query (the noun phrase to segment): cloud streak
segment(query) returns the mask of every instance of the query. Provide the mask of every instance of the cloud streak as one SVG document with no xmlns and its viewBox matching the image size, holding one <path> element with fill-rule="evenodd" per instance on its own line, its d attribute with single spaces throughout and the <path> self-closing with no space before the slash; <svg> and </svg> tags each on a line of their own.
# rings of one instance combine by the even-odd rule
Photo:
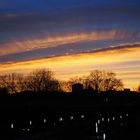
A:
<svg viewBox="0 0 140 140">
<path fill-rule="evenodd" d="M 25 73 L 37 68 L 49 68 L 54 71 L 56 72 L 56 74 L 57 78 L 65 80 L 71 77 L 76 76 L 80 76 L 86 74 L 90 71 L 91 71 L 95 69 L 99 69 L 117 72 L 118 77 L 123 79 L 125 86 L 129 87 L 133 87 L 140 82 L 140 80 L 136 77 L 140 77 L 140 73 L 138 72 L 140 69 L 140 64 L 139 66 L 140 58 L 140 54 L 139 56 L 140 48 L 140 44 L 131 45 L 129 44 L 130 45 L 116 47 L 110 48 L 105 50 L 87 53 L 83 53 L 67 55 L 56 57 L 46 58 L 35 60 L 26 61 L 14 63 L 4 64 L 0 64 L 1 69 L 0 72 L 2 74 L 8 72 L 23 72 Z M 134 76 L 133 78 L 131 77 Z"/>
<path fill-rule="evenodd" d="M 87 74 L 88 71 L 95 69 L 102 69 L 117 72 L 119 77 L 125 81 L 126 85 L 130 87 L 130 83 L 134 83 L 135 85 L 140 81 L 138 80 L 140 67 L 140 27 L 139 29 L 140 21 L 139 15 L 140 11 L 140 4 L 139 0 L 99 0 L 88 1 L 74 0 L 67 1 L 65 0 L 53 0 L 49 3 L 45 0 L 21 0 L 19 3 L 19 0 L 1 0 L 0 5 L 0 73 L 11 72 L 27 72 L 33 69 L 38 68 L 47 67 L 55 71 L 58 77 L 64 79 L 77 75 Z"/>
<path fill-rule="evenodd" d="M 134 38 L 134 35 L 130 33 L 124 32 L 126 31 L 116 30 L 111 30 L 109 31 L 105 31 L 85 33 L 77 33 L 69 34 L 58 36 L 48 36 L 41 38 L 31 39 L 20 41 L 15 41 L 8 43 L 4 43 L 1 45 L 0 46 L 1 50 L 0 52 L 0 56 L 2 56 L 10 54 L 14 54 L 22 52 L 30 51 L 45 48 L 55 47 L 57 46 L 64 45 L 77 42 L 83 41 L 87 41 L 93 40 L 91 41 L 98 40 L 109 40 L 127 38 Z M 135 38 L 140 38 L 140 36 L 138 33 L 136 36 L 135 34 Z"/>
</svg>

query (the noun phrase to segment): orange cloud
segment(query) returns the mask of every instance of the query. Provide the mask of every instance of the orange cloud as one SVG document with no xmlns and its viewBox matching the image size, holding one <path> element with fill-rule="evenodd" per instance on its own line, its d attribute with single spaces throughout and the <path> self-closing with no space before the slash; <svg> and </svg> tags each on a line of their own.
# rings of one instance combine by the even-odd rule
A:
<svg viewBox="0 0 140 140">
<path fill-rule="evenodd" d="M 33 60 L 14 63 L 4 64 L 0 64 L 1 69 L 0 70 L 1 74 L 9 72 L 21 72 L 25 73 L 38 68 L 48 68 L 56 72 L 56 77 L 60 79 L 65 80 L 69 79 L 71 77 L 84 75 L 88 74 L 88 72 L 93 70 L 95 69 L 99 69 L 116 72 L 119 78 L 123 79 L 124 82 L 126 87 L 133 87 L 137 86 L 140 82 L 140 72 L 139 74 L 140 68 L 140 44 L 139 47 L 134 47 L 114 49 L 110 50 L 96 52 L 88 53 L 82 53 L 70 55 L 66 55 L 57 57 L 47 58 L 37 60 Z"/>
<path fill-rule="evenodd" d="M 60 45 L 63 45 L 80 41 L 93 40 L 100 40 L 113 39 L 122 38 L 124 35 L 124 31 L 120 31 L 119 30 L 119 35 L 117 30 L 112 30 L 108 31 L 97 32 L 85 33 L 79 33 L 67 34 L 59 36 L 58 35 L 54 36 L 47 36 L 42 38 L 36 39 L 29 39 L 21 41 L 13 40 L 13 42 L 9 42 L 4 44 L 1 44 L 0 47 L 1 51 L 0 52 L 0 56 L 2 56 L 10 54 L 14 54 L 18 53 L 23 52 L 34 50 L 45 48 L 56 47 Z M 120 33 L 120 32 L 122 32 L 122 36 Z"/>
</svg>

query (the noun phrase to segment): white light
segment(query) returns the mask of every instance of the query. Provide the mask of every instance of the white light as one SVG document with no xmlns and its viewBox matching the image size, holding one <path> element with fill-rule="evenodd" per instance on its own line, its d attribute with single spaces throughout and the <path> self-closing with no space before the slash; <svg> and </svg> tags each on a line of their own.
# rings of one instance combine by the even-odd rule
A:
<svg viewBox="0 0 140 140">
<path fill-rule="evenodd" d="M 14 127 L 13 122 L 11 125 L 11 129 L 15 128 Z"/>
<path fill-rule="evenodd" d="M 46 123 L 46 119 L 44 117 L 44 123 Z"/>
<path fill-rule="evenodd" d="M 98 127 L 96 127 L 96 133 L 98 133 Z"/>
<path fill-rule="evenodd" d="M 29 127 L 27 130 L 28 131 L 30 131 Z"/>
<path fill-rule="evenodd" d="M 25 131 L 24 127 L 22 130 Z"/>
<path fill-rule="evenodd" d="M 100 120 L 98 120 L 98 124 L 100 124 Z"/>
<path fill-rule="evenodd" d="M 128 118 L 128 113 L 126 115 Z"/>
<path fill-rule="evenodd" d="M 104 121 L 104 118 L 102 118 L 102 121 Z"/>
<path fill-rule="evenodd" d="M 83 115 L 81 115 L 82 120 L 85 116 Z"/>
<path fill-rule="evenodd" d="M 104 132 L 103 134 L 103 140 L 107 139 L 106 138 L 106 134 Z"/>
<path fill-rule="evenodd" d="M 113 117 L 113 122 L 115 119 L 115 117 Z"/>
<path fill-rule="evenodd" d="M 99 124 L 95 123 L 95 126 L 98 127 L 98 125 Z"/>
<path fill-rule="evenodd" d="M 108 118 L 108 123 L 110 120 L 110 118 Z"/>
<path fill-rule="evenodd" d="M 122 119 L 122 115 L 121 114 L 120 119 Z"/>
<path fill-rule="evenodd" d="M 70 116 L 70 120 L 73 120 L 74 117 L 72 116 Z"/>
<path fill-rule="evenodd" d="M 32 125 L 32 121 L 30 121 L 29 124 Z"/>
<path fill-rule="evenodd" d="M 59 121 L 62 122 L 63 120 L 62 116 L 61 118 L 60 116 Z"/>
</svg>

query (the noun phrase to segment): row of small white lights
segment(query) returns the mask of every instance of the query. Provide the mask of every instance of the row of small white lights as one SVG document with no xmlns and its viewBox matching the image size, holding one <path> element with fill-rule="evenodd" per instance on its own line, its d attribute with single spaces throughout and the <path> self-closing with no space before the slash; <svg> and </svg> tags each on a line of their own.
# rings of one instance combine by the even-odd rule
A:
<svg viewBox="0 0 140 140">
<path fill-rule="evenodd" d="M 15 128 L 14 127 L 14 124 L 12 122 L 11 124 L 11 129 Z M 30 127 L 32 125 L 32 121 L 30 119 L 29 123 Z M 29 127 L 28 129 L 27 127 L 27 131 L 30 131 Z M 25 131 L 24 127 L 22 130 Z"/>
<path fill-rule="evenodd" d="M 96 129 L 96 133 L 98 133 L 99 132 L 98 127 L 98 125 L 102 122 L 100 121 L 104 122 L 105 120 L 104 116 L 103 118 L 102 116 L 101 121 L 99 118 L 95 124 Z M 106 138 L 106 134 L 104 132 L 103 134 L 103 140 L 107 139 Z M 110 122 L 111 120 L 111 118 L 107 118 L 107 121 Z M 121 119 L 123 119 L 123 116 L 121 115 L 118 117 Z M 112 119 L 114 122 L 116 118 L 114 117 L 112 117 Z M 128 117 L 128 113 L 127 114 L 126 112 L 125 117 Z"/>
<path fill-rule="evenodd" d="M 106 121 L 105 120 L 104 116 L 103 118 L 102 116 L 101 120 L 98 120 L 96 124 L 95 122 L 96 127 L 96 131 L 98 134 L 98 124 L 100 124 L 100 121 Z M 59 122 L 63 122 L 64 120 L 63 116 L 62 118 L 61 116 L 59 119 Z M 82 120 L 83 119 L 85 118 L 85 115 L 82 115 L 80 116 Z M 32 125 L 32 121 L 30 119 L 29 123 L 30 127 Z M 12 122 L 11 127 L 12 130 L 14 128 L 14 124 Z M 73 120 L 74 118 L 74 116 L 70 116 L 70 120 Z M 47 121 L 45 117 L 43 121 L 44 123 L 44 125 Z M 111 120 L 111 118 L 107 118 L 107 121 L 110 122 Z M 118 117 L 121 119 L 124 117 L 121 115 Z M 112 117 L 113 122 L 115 119 L 115 117 Z M 126 117 L 128 117 L 128 113 L 124 115 L 126 115 Z M 30 131 L 29 127 L 27 130 L 28 131 Z M 54 123 L 54 127 L 56 124 L 57 123 Z M 21 130 L 25 131 L 25 129 L 23 129 Z"/>
<path fill-rule="evenodd" d="M 61 122 L 65 120 L 63 119 L 65 118 L 61 117 L 59 118 L 59 122 Z M 85 118 L 85 115 L 82 115 L 80 116 L 82 120 L 83 119 Z M 70 120 L 74 120 L 74 116 L 70 116 Z"/>
<path fill-rule="evenodd" d="M 64 120 L 64 118 L 63 117 L 59 117 L 59 122 L 63 122 Z M 45 117 L 43 120 L 44 124 L 47 123 L 47 119 Z M 14 124 L 12 122 L 11 124 L 11 129 L 15 128 L 14 127 Z M 82 115 L 80 116 L 82 120 L 83 119 L 85 118 L 85 115 Z M 74 116 L 70 116 L 70 120 L 74 120 Z M 30 127 L 32 125 L 32 121 L 30 119 L 29 123 Z M 29 127 L 27 130 L 28 131 L 30 131 Z M 54 127 L 56 124 L 57 123 L 54 123 Z M 24 131 L 25 131 L 25 129 L 21 129 Z"/>
<path fill-rule="evenodd" d="M 103 116 L 100 121 L 100 119 L 99 118 L 95 124 L 96 128 L 98 125 L 98 123 L 99 125 L 102 120 L 102 122 L 106 120 L 105 119 Z M 110 122 L 111 120 L 111 118 L 107 118 L 107 121 Z M 121 115 L 118 117 L 121 119 L 123 119 L 123 116 Z M 128 117 L 128 113 L 126 113 L 124 117 Z M 112 119 L 114 122 L 116 118 L 114 117 L 112 117 Z"/>
</svg>

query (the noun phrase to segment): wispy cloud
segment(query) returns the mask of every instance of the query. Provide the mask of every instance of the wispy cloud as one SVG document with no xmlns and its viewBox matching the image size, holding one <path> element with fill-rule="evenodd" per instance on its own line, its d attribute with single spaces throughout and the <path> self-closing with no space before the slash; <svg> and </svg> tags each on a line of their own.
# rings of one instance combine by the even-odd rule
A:
<svg viewBox="0 0 140 140">
<path fill-rule="evenodd" d="M 54 0 L 49 2 L 53 5 L 48 4 L 48 1 L 42 0 L 26 0 L 22 1 L 16 0 L 0 0 L 0 61 L 0 73 L 11 72 L 26 72 L 36 68 L 48 67 L 56 72 L 58 77 L 64 79 L 77 75 L 87 74 L 87 71 L 95 69 L 102 69 L 111 70 L 118 73 L 118 76 L 122 78 L 128 86 L 133 81 L 134 84 L 138 83 L 139 73 L 135 72 L 140 70 L 140 30 L 139 26 L 140 22 L 139 14 L 140 10 L 140 4 L 139 0 L 117 0 L 107 0 L 109 1 L 99 0 L 90 1 L 72 0 L 68 1 L 62 0 Z M 134 79 L 131 78 L 133 74 Z"/>
<path fill-rule="evenodd" d="M 130 33 L 126 33 L 125 31 L 118 30 L 120 31 L 114 29 L 114 30 L 105 31 L 93 32 L 83 32 L 79 33 L 67 34 L 58 36 L 48 36 L 40 38 L 24 40 L 22 41 L 15 41 L 7 43 L 4 43 L 0 44 L 0 50 L 1 48 L 0 55 L 1 56 L 11 54 L 15 54 L 17 53 L 29 51 L 45 48 L 56 47 L 62 45 L 78 42 L 82 41 L 99 40 L 106 40 L 121 39 L 125 37 L 126 38 L 134 38 L 134 35 Z M 135 38 L 139 38 L 140 36 L 138 33 L 136 36 L 135 34 Z"/>
<path fill-rule="evenodd" d="M 0 73 L 11 72 L 25 72 L 25 73 L 37 68 L 49 68 L 54 71 L 56 72 L 56 76 L 61 79 L 65 80 L 76 75 L 79 76 L 86 74 L 90 71 L 94 70 L 95 69 L 99 69 L 117 72 L 118 77 L 122 78 L 125 83 L 126 86 L 131 87 L 135 86 L 136 83 L 140 82 L 136 77 L 140 77 L 140 72 L 139 74 L 140 67 L 138 61 L 140 61 L 140 53 L 139 55 L 140 49 L 140 44 L 128 44 L 130 45 L 116 47 L 100 51 L 87 53 L 81 53 L 77 54 L 67 55 L 56 57 L 47 58 L 35 60 L 26 61 L 14 63 L 4 64 L 0 64 L 1 70 L 0 68 Z M 132 75 L 135 75 L 133 79 L 132 80 Z"/>
</svg>

